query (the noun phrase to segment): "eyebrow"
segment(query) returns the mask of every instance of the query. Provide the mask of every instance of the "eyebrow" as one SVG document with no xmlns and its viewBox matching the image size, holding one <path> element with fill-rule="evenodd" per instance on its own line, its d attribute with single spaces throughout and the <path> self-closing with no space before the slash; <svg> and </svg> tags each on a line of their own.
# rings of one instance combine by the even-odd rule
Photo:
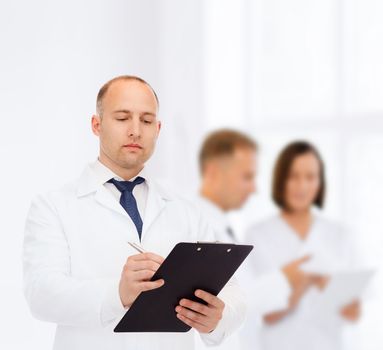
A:
<svg viewBox="0 0 383 350">
<path fill-rule="evenodd" d="M 129 114 L 133 113 L 130 110 L 122 109 L 120 110 L 113 111 L 113 114 L 120 113 Z M 151 112 L 144 112 L 140 114 L 142 115 L 140 116 L 151 116 L 156 117 L 156 114 Z"/>
<path fill-rule="evenodd" d="M 119 113 L 130 114 L 131 112 L 131 111 L 123 109 L 121 110 L 116 110 L 112 112 L 115 113 Z"/>
</svg>

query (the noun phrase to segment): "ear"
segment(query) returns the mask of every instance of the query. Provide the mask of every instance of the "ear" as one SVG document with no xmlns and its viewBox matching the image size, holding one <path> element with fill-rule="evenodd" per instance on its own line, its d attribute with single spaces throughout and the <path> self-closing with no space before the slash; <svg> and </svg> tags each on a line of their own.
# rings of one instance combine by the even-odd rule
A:
<svg viewBox="0 0 383 350">
<path fill-rule="evenodd" d="M 216 179 L 217 175 L 219 172 L 217 161 L 218 160 L 215 159 L 208 161 L 205 163 L 205 167 L 204 172 L 205 176 L 211 179 Z"/>
<path fill-rule="evenodd" d="M 162 124 L 161 121 L 158 121 L 158 128 L 157 135 L 158 135 L 161 129 Z"/>
<path fill-rule="evenodd" d="M 95 115 L 93 115 L 91 119 L 92 132 L 97 136 L 101 135 L 100 134 L 101 118 L 99 116 Z"/>
</svg>

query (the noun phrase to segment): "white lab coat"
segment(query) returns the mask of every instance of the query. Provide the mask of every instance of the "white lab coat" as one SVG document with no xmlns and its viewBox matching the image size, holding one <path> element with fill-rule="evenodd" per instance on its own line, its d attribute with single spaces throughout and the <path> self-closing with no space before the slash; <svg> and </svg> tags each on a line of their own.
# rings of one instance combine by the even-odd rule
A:
<svg viewBox="0 0 383 350">
<path fill-rule="evenodd" d="M 136 229 L 132 221 L 119 203 L 100 181 L 89 165 L 79 179 L 59 189 L 37 197 L 33 200 L 26 222 L 24 246 L 24 283 L 25 295 L 33 315 L 38 319 L 56 323 L 57 327 L 54 345 L 55 350 L 71 350 L 182 349 L 194 349 L 194 330 L 187 333 L 114 333 L 113 329 L 125 312 L 118 294 L 118 284 L 123 266 L 129 255 L 138 253 L 127 244 L 128 240 L 139 243 Z M 141 245 L 146 249 L 165 257 L 179 241 L 204 241 L 213 239 L 213 235 L 208 225 L 195 207 L 175 196 L 154 182 L 146 179 L 149 187 L 143 226 Z M 229 285 L 220 294 L 226 305 L 222 320 L 213 332 L 201 337 L 208 343 L 217 343 L 230 333 L 237 323 L 242 322 L 245 307 L 243 301 L 237 295 L 239 286 Z"/>
<path fill-rule="evenodd" d="M 254 315 L 280 308 L 286 307 L 291 290 L 287 280 L 279 269 L 270 273 L 262 275 L 255 279 L 249 270 L 249 263 L 253 254 L 257 254 L 257 245 L 250 255 L 236 273 L 236 277 L 244 291 L 244 298 L 250 307 L 249 310 Z M 197 197 L 196 202 L 203 213 L 208 219 L 218 241 L 238 244 L 241 243 L 234 232 L 234 238 L 227 233 L 227 228 L 231 226 L 228 217 L 224 211 L 211 201 L 203 197 Z M 217 349 L 226 350 L 241 349 L 241 338 L 246 334 L 246 325 L 244 329 L 240 329 L 218 346 Z M 198 349 L 206 349 L 206 347 L 202 342 L 197 340 Z M 255 338 L 252 345 L 256 344 Z M 246 244 L 249 242 L 242 242 Z"/>
<path fill-rule="evenodd" d="M 226 215 L 220 208 L 210 201 L 202 197 L 198 197 L 195 201 L 204 216 L 208 219 L 209 223 L 213 230 L 217 241 L 231 243 L 235 243 L 232 237 L 227 234 L 227 229 L 230 225 L 229 221 Z M 225 350 L 231 350 L 240 348 L 240 343 L 239 339 L 238 332 L 236 332 L 222 342 L 219 346 L 215 346 L 214 349 Z M 199 337 L 196 337 L 196 349 L 200 350 L 209 348 L 203 343 Z M 240 327 L 240 323 L 236 326 Z"/>
<path fill-rule="evenodd" d="M 197 196 L 194 200 L 199 209 L 203 214 L 206 219 L 208 220 L 209 224 L 214 232 L 217 241 L 224 242 L 233 243 L 237 242 L 236 236 L 234 232 L 234 238 L 228 234 L 228 228 L 231 227 L 227 214 L 219 207 L 217 205 L 206 198 L 201 196 Z"/>
<path fill-rule="evenodd" d="M 280 268 L 286 264 L 309 253 L 313 258 L 318 257 L 328 265 L 332 265 L 339 269 L 349 268 L 352 263 L 353 255 L 352 244 L 345 230 L 339 225 L 323 218 L 319 214 L 315 214 L 314 222 L 305 241 L 300 240 L 294 231 L 279 215 L 271 218 L 250 228 L 247 233 L 246 240 L 256 245 L 258 251 L 250 257 L 255 278 L 269 272 Z M 251 344 L 258 341 L 260 350 L 342 350 L 342 326 L 344 322 L 338 314 L 334 313 L 319 316 L 314 307 L 320 298 L 320 292 L 316 287 L 311 287 L 302 299 L 295 311 L 274 325 L 259 324 L 258 315 L 250 315 L 245 327 L 247 328 L 246 336 L 243 340 L 243 349 L 253 349 Z M 279 311 L 279 308 L 272 311 Z"/>
</svg>

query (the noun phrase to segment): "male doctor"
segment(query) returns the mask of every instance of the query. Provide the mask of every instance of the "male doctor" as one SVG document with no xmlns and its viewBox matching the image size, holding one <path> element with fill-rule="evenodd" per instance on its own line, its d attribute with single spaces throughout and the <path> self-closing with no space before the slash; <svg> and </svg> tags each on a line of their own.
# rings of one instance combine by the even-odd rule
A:
<svg viewBox="0 0 383 350">
<path fill-rule="evenodd" d="M 202 144 L 199 155 L 199 164 L 202 179 L 198 203 L 204 214 L 208 217 L 218 239 L 224 242 L 238 243 L 240 240 L 230 225 L 227 214 L 232 210 L 241 209 L 255 189 L 257 146 L 256 142 L 246 134 L 232 129 L 221 129 L 212 132 L 206 137 Z M 237 275 L 246 291 L 246 296 L 250 307 L 249 318 L 239 335 L 235 335 L 220 345 L 219 349 L 229 349 L 242 348 L 239 337 L 248 338 L 248 332 L 255 333 L 260 319 L 260 315 L 264 312 L 287 306 L 290 294 L 295 285 L 293 282 L 299 278 L 298 262 L 293 262 L 282 270 L 276 270 L 254 279 L 247 261 Z M 255 241 L 253 254 L 257 254 L 258 247 Z M 205 348 L 204 344 L 197 340 L 199 348 Z M 252 343 L 250 348 L 257 348 L 256 344 Z"/>
<path fill-rule="evenodd" d="M 70 350 L 176 349 L 194 349 L 193 332 L 183 333 L 113 333 L 114 327 L 141 292 L 160 288 L 167 282 L 162 280 L 149 281 L 174 246 L 179 241 L 213 240 L 213 235 L 203 218 L 193 206 L 181 200 L 155 182 L 143 166 L 153 153 L 161 125 L 157 117 L 159 100 L 150 85 L 140 78 L 132 76 L 120 76 L 106 83 L 100 90 L 97 97 L 97 114 L 92 117 L 92 132 L 99 137 L 100 150 L 98 159 L 86 167 L 79 179 L 47 194 L 38 196 L 33 200 L 26 222 L 24 249 L 24 283 L 26 299 L 34 316 L 42 320 L 56 323 L 57 327 L 54 345 L 55 350 Z M 199 289 L 195 292 L 198 297 L 205 301 L 206 305 L 182 298 L 174 311 L 179 319 L 196 330 L 207 345 L 218 344 L 237 327 L 242 323 L 245 309 L 239 287 L 231 282 L 217 297 Z M 126 242 L 140 243 L 147 252 L 138 254 Z"/>
<path fill-rule="evenodd" d="M 199 155 L 199 164 L 201 176 L 201 182 L 199 204 L 202 210 L 209 219 L 218 239 L 224 242 L 238 242 L 238 238 L 235 233 L 230 224 L 227 215 L 231 210 L 240 209 L 245 203 L 250 195 L 255 192 L 256 160 L 256 155 L 257 145 L 250 137 L 238 131 L 230 129 L 221 129 L 212 132 L 206 137 L 201 147 Z"/>
</svg>

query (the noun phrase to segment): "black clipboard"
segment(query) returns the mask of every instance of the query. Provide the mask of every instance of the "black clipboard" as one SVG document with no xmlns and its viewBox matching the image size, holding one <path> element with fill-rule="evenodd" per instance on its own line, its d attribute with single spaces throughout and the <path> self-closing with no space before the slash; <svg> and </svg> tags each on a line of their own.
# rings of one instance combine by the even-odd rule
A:
<svg viewBox="0 0 383 350">
<path fill-rule="evenodd" d="M 141 293 L 114 329 L 114 332 L 187 332 L 191 328 L 176 317 L 175 308 L 183 298 L 205 303 L 194 295 L 195 289 L 202 289 L 212 294 L 217 295 L 229 280 L 251 251 L 254 246 L 220 243 L 198 243 L 178 243 L 173 249 L 157 271 L 151 280 L 164 279 L 165 283 L 162 287 Z"/>
</svg>

